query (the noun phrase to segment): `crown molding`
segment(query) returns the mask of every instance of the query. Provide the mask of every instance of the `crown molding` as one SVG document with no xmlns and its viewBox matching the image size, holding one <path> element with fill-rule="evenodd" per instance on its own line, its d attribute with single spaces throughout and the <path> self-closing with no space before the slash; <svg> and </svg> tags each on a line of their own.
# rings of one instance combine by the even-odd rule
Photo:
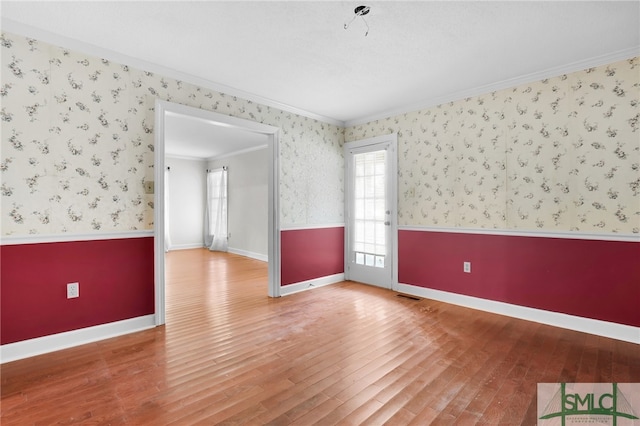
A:
<svg viewBox="0 0 640 426">
<path fill-rule="evenodd" d="M 345 121 L 344 126 L 346 128 L 422 110 L 450 102 L 481 95 L 530 83 L 570 73 L 581 71 L 590 68 L 632 58 L 640 55 L 640 45 L 630 48 L 591 58 L 536 72 L 465 90 L 429 99 L 418 103 L 395 109 L 389 110 L 373 115 Z"/>
<path fill-rule="evenodd" d="M 206 162 L 207 158 L 200 157 L 194 156 L 183 155 L 175 154 L 165 154 L 165 158 L 168 159 L 173 159 L 184 160 L 195 161 Z"/>
<path fill-rule="evenodd" d="M 206 161 L 214 161 L 224 159 L 235 156 L 248 153 L 255 151 L 262 150 L 268 148 L 268 144 L 264 144 L 257 146 L 248 148 L 220 155 L 207 158 L 206 157 Z"/>
<path fill-rule="evenodd" d="M 271 99 L 239 89 L 198 77 L 176 70 L 107 49 L 96 46 L 82 41 L 57 34 L 5 18 L 1 18 L 0 23 L 1 31 L 32 38 L 57 46 L 86 54 L 154 73 L 212 90 L 249 101 L 340 127 L 344 127 L 345 123 L 343 121 L 311 112 Z"/>
</svg>

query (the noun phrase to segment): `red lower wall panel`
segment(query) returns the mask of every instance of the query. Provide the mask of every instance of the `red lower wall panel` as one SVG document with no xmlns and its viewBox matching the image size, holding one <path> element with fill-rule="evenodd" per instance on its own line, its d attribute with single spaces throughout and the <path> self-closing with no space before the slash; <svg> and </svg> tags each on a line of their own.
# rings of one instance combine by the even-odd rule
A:
<svg viewBox="0 0 640 426">
<path fill-rule="evenodd" d="M 154 313 L 154 250 L 152 237 L 137 238 L 2 246 L 0 250 L 1 271 L 0 275 L 1 343 L 5 344 L 146 315 Z M 80 298 L 66 299 L 66 283 L 79 282 Z"/>
<path fill-rule="evenodd" d="M 281 231 L 281 285 L 287 285 L 340 273 L 344 273 L 344 227 L 326 228 L 297 230 Z"/>
<path fill-rule="evenodd" d="M 534 308 L 633 326 L 640 326 L 640 243 L 628 242 L 471 234 L 401 230 L 399 234 L 399 282 L 412 285 Z M 472 262 L 472 273 L 463 273 L 463 261 Z"/>
</svg>

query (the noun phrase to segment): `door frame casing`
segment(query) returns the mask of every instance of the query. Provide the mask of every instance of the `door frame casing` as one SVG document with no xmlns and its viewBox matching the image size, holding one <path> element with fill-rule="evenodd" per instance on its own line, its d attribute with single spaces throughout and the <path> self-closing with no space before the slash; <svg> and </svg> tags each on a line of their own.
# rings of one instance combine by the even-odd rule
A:
<svg viewBox="0 0 640 426">
<path fill-rule="evenodd" d="M 345 279 L 350 281 L 349 263 L 350 249 L 349 237 L 352 230 L 350 206 L 350 197 L 352 197 L 353 187 L 349 173 L 350 169 L 349 165 L 347 161 L 350 150 L 365 147 L 377 145 L 389 145 L 388 154 L 388 160 L 390 168 L 388 188 L 391 189 L 388 199 L 390 212 L 389 221 L 390 219 L 391 251 L 392 260 L 391 267 L 391 275 L 390 290 L 397 290 L 398 284 L 398 222 L 397 218 L 398 206 L 398 164 L 397 133 L 390 134 L 354 141 L 345 143 L 343 150 L 345 161 L 345 191 L 344 214 L 345 220 L 344 261 Z"/>
<path fill-rule="evenodd" d="M 268 156 L 269 160 L 268 173 L 268 297 L 280 297 L 280 227 L 279 204 L 280 195 L 279 188 L 279 143 L 280 133 L 279 128 L 273 126 L 167 101 L 156 99 L 155 103 L 154 160 L 154 177 L 155 181 L 154 202 L 154 258 L 155 322 L 156 326 L 164 324 L 166 319 L 165 304 L 165 250 L 164 246 L 165 222 L 164 204 L 165 200 L 164 175 L 165 165 L 165 113 L 175 113 L 204 120 L 216 125 L 263 134 L 268 137 Z"/>
</svg>

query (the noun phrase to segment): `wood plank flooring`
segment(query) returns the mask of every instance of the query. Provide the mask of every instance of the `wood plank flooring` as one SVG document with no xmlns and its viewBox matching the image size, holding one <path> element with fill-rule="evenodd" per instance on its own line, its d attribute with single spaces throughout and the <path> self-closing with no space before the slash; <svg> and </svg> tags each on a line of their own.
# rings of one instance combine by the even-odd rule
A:
<svg viewBox="0 0 640 426">
<path fill-rule="evenodd" d="M 267 264 L 247 258 L 197 249 L 172 252 L 167 255 L 167 326 L 2 365 L 1 425 L 97 424 L 166 425 L 217 424 L 324 425 L 474 425 L 536 425 L 536 383 L 541 382 L 640 382 L 640 346 L 423 299 L 418 301 L 400 297 L 393 292 L 348 281 L 277 299 L 267 298 Z"/>
</svg>

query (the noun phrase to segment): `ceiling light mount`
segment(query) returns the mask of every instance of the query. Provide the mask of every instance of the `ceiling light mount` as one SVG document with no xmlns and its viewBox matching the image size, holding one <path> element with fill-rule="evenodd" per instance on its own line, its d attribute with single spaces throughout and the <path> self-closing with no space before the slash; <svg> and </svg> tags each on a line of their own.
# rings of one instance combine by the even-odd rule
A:
<svg viewBox="0 0 640 426">
<path fill-rule="evenodd" d="M 346 31 L 349 27 L 357 17 L 360 17 L 366 26 L 367 30 L 366 28 L 365 36 L 367 36 L 369 31 L 369 27 L 368 24 L 364 18 L 364 16 L 368 14 L 370 11 L 370 7 L 365 5 L 359 5 L 361 6 L 357 6 L 354 10 L 354 15 L 352 19 L 347 23 L 344 24 L 344 28 Z"/>
<path fill-rule="evenodd" d="M 368 14 L 370 11 L 370 7 L 368 6 L 363 5 L 356 7 L 354 10 L 355 15 L 359 16 L 363 16 Z"/>
</svg>

